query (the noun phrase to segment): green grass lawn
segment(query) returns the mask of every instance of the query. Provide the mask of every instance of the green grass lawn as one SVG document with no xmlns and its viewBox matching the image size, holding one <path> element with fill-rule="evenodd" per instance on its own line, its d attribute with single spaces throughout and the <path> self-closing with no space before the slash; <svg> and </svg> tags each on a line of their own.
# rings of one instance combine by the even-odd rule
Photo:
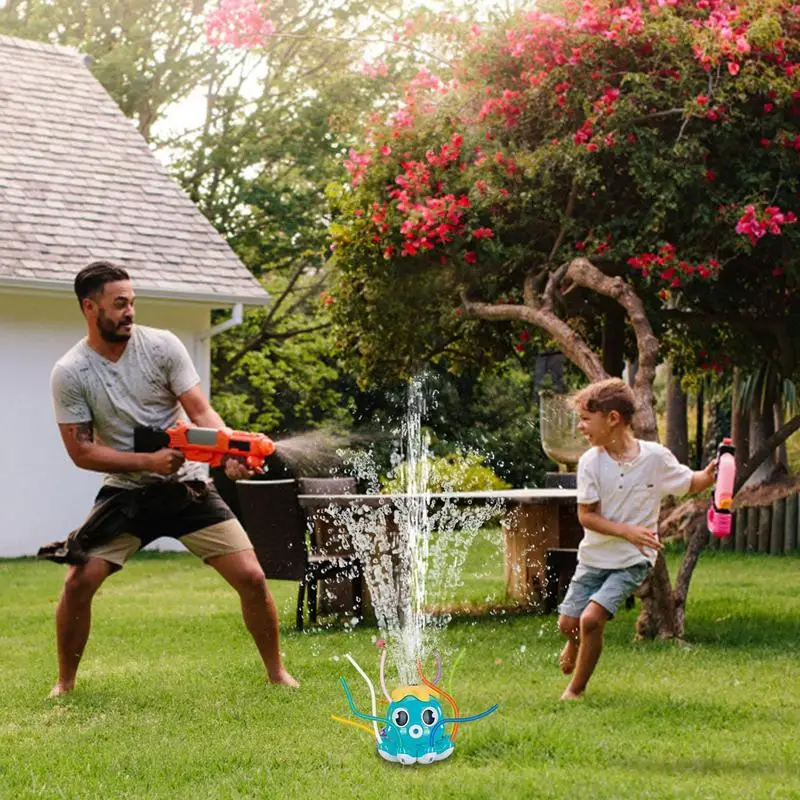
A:
<svg viewBox="0 0 800 800">
<path fill-rule="evenodd" d="M 635 611 L 623 612 L 609 625 L 605 652 L 585 700 L 567 705 L 557 700 L 566 682 L 555 665 L 560 644 L 553 617 L 499 615 L 453 622 L 444 636 L 445 686 L 457 699 L 463 713 L 475 713 L 499 701 L 500 712 L 460 731 L 453 757 L 433 766 L 402 767 L 379 760 L 367 734 L 329 720 L 348 709 L 337 678 L 345 675 L 364 711 L 368 704 L 365 686 L 342 656 L 349 650 L 375 679 L 378 663 L 374 629 L 321 628 L 298 634 L 293 629 L 295 585 L 277 582 L 272 587 L 281 612 L 286 664 L 303 683 L 299 692 L 265 686 L 255 651 L 240 622 L 237 599 L 211 570 L 184 554 L 139 557 L 109 581 L 96 599 L 93 631 L 75 694 L 58 702 L 44 699 L 56 675 L 52 616 L 64 569 L 28 560 L 0 562 L 0 797 L 5 798 L 346 798 L 800 798 L 800 558 L 705 553 L 696 571 L 688 615 L 689 646 L 632 643 Z M 495 532 L 482 538 L 471 554 L 460 599 L 502 598 L 502 561 Z M 451 683 L 448 669 L 461 649 L 466 651 Z"/>
</svg>

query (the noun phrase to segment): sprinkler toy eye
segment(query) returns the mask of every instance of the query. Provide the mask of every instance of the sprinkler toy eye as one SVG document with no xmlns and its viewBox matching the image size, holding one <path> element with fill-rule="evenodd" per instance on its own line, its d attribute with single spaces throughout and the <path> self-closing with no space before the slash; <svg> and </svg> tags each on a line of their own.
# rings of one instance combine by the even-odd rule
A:
<svg viewBox="0 0 800 800">
<path fill-rule="evenodd" d="M 438 713 L 436 709 L 432 707 L 428 707 L 423 710 L 422 715 L 422 720 L 424 724 L 428 727 L 432 727 L 438 721 L 439 717 Z"/>
<path fill-rule="evenodd" d="M 404 728 L 408 724 L 409 718 L 409 714 L 403 709 L 396 709 L 393 715 L 393 720 L 394 724 L 400 728 Z"/>
</svg>

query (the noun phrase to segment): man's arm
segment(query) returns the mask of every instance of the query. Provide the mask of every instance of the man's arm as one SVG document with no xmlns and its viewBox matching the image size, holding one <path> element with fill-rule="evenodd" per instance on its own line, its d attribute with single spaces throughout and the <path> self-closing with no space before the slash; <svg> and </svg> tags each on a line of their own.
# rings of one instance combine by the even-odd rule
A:
<svg viewBox="0 0 800 800">
<path fill-rule="evenodd" d="M 601 534 L 615 536 L 625 539 L 640 549 L 648 548 L 656 550 L 662 550 L 663 546 L 655 534 L 643 526 L 638 526 L 625 523 L 614 522 L 604 517 L 599 511 L 600 503 L 578 504 L 578 518 L 581 525 L 585 528 Z"/>
<path fill-rule="evenodd" d="M 219 415 L 213 408 L 201 388 L 199 383 L 178 397 L 179 401 L 193 424 L 199 427 L 214 428 L 220 428 L 225 427 L 225 423 Z"/>
<path fill-rule="evenodd" d="M 109 473 L 145 471 L 167 474 L 177 471 L 184 459 L 181 453 L 172 450 L 162 449 L 155 453 L 138 453 L 117 451 L 96 441 L 94 437 L 93 423 L 89 421 L 75 424 L 59 424 L 59 429 L 66 449 L 74 464 L 83 469 Z"/>
<path fill-rule="evenodd" d="M 218 428 L 226 427 L 224 421 L 214 409 L 198 384 L 179 396 L 179 400 L 191 422 L 199 427 Z M 253 471 L 249 469 L 234 456 L 228 456 L 224 462 L 225 475 L 232 480 L 243 480 L 253 476 Z"/>
</svg>

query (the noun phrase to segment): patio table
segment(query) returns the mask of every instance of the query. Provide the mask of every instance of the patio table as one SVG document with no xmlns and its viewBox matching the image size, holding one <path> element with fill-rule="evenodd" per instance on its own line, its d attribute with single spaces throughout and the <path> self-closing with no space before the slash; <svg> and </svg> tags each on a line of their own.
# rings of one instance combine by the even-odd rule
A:
<svg viewBox="0 0 800 800">
<path fill-rule="evenodd" d="M 577 492 L 573 489 L 549 488 L 545 489 L 517 489 L 490 491 L 433 493 L 422 495 L 406 493 L 382 494 L 299 494 L 300 505 L 315 522 L 318 538 L 328 536 L 337 526 L 336 522 L 325 510 L 332 507 L 375 508 L 421 497 L 436 500 L 466 503 L 502 501 L 506 508 L 502 525 L 504 534 L 504 571 L 507 597 L 524 605 L 539 603 L 547 594 L 547 577 L 545 569 L 545 556 L 548 549 L 561 548 L 576 548 L 583 533 L 577 518 Z M 348 600 L 341 592 L 335 592 L 329 611 L 347 611 Z"/>
</svg>

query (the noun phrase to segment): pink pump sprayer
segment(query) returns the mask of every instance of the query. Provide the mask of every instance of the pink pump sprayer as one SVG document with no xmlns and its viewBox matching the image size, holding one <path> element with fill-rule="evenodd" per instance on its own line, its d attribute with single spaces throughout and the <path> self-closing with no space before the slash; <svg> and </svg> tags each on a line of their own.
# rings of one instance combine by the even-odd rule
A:
<svg viewBox="0 0 800 800">
<path fill-rule="evenodd" d="M 707 514 L 707 524 L 709 532 L 717 538 L 725 538 L 731 534 L 732 526 L 732 514 L 731 507 L 733 499 L 736 473 L 735 454 L 735 449 L 730 438 L 724 438 L 718 448 L 715 490 Z"/>
</svg>

